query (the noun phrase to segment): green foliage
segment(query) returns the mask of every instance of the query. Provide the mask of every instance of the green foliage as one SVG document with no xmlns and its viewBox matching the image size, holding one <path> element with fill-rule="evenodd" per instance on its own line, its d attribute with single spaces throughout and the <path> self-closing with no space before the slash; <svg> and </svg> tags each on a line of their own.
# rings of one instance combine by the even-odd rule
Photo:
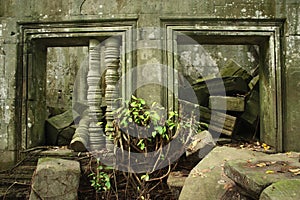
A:
<svg viewBox="0 0 300 200">
<path fill-rule="evenodd" d="M 106 171 L 110 170 L 113 168 L 108 166 L 103 166 L 98 163 L 100 163 L 98 159 L 97 161 L 97 165 L 96 172 L 92 172 L 92 173 L 88 175 L 93 178 L 90 180 L 91 184 L 91 185 L 97 192 L 104 191 L 109 191 L 111 188 L 110 176 Z"/>
<path fill-rule="evenodd" d="M 157 103 L 154 102 L 152 105 L 148 106 L 144 100 L 136 97 L 132 95 L 131 101 L 123 103 L 123 105 L 114 113 L 116 114 L 115 121 L 116 130 L 120 130 L 127 136 L 122 138 L 128 138 L 133 133 L 137 134 L 135 138 L 131 138 L 131 145 L 138 147 L 141 151 L 154 150 L 158 150 L 151 148 L 151 143 L 153 147 L 154 146 L 160 146 L 153 144 L 159 142 L 164 144 L 170 141 L 177 129 L 184 126 L 180 124 L 178 113 L 175 111 L 166 112 L 164 108 Z M 144 138 L 145 135 L 150 137 Z"/>
</svg>

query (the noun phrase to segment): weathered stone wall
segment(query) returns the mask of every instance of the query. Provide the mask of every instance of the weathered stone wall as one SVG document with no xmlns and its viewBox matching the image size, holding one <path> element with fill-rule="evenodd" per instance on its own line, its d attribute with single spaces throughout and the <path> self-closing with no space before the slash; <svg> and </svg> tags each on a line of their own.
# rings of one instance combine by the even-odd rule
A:
<svg viewBox="0 0 300 200">
<path fill-rule="evenodd" d="M 282 18 L 286 19 L 282 50 L 286 52 L 283 62 L 283 69 L 282 67 L 284 92 L 282 99 L 284 102 L 283 114 L 284 128 L 284 150 L 300 150 L 298 143 L 300 126 L 298 122 L 300 119 L 300 92 L 299 88 L 300 67 L 300 54 L 299 50 L 300 40 L 300 2 L 297 0 L 288 0 L 284 1 L 278 0 L 213 0 L 209 1 L 205 0 L 172 0 L 170 1 L 158 0 L 57 0 L 53 1 L 45 0 L 0 0 L 0 82 L 1 86 L 0 91 L 0 150 L 1 164 L 10 164 L 15 161 L 22 131 L 20 124 L 16 123 L 24 111 L 20 111 L 23 96 L 19 94 L 22 90 L 21 84 L 23 82 L 22 71 L 19 67 L 23 57 L 18 53 L 20 50 L 19 46 L 21 38 L 18 23 L 33 22 L 39 23 L 48 22 L 56 22 L 77 21 L 83 23 L 87 20 L 100 20 L 107 21 L 112 20 L 121 21 L 127 18 L 136 19 L 138 28 L 143 27 L 161 27 L 161 18 L 167 18 L 176 20 L 184 18 L 231 19 L 255 19 L 259 21 L 271 19 Z M 161 61 L 161 56 L 160 52 L 148 50 L 142 50 L 137 53 L 137 64 L 144 64 L 148 62 L 154 63 Z M 147 31 L 145 35 L 139 38 L 138 45 L 150 40 L 153 42 L 160 39 L 147 36 Z"/>
<path fill-rule="evenodd" d="M 300 135 L 299 131 L 300 129 L 299 121 L 300 119 L 300 47 L 300 2 L 296 0 L 286 0 L 286 7 L 285 11 L 287 20 L 286 33 L 286 39 L 285 37 L 286 45 L 282 48 L 286 48 L 285 65 L 285 80 L 284 84 L 286 91 L 286 93 L 283 98 L 287 101 L 285 101 L 284 117 L 286 121 L 286 128 L 284 134 L 284 146 L 289 150 L 296 150 L 300 151 L 300 145 L 294 141 L 299 141 Z"/>
<path fill-rule="evenodd" d="M 70 109 L 72 105 L 72 101 L 73 95 L 77 99 L 76 91 L 74 91 L 74 85 L 76 78 L 77 73 L 83 63 L 88 60 L 88 47 L 51 47 L 47 49 L 47 62 L 46 71 L 47 75 L 46 80 L 47 83 L 46 88 L 46 103 L 48 107 L 58 107 L 64 110 Z"/>
</svg>

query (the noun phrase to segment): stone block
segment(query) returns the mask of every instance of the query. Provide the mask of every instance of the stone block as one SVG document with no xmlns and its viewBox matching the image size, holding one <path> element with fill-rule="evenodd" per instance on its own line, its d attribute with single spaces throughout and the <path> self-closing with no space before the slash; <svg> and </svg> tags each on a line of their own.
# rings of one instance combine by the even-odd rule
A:
<svg viewBox="0 0 300 200">
<path fill-rule="evenodd" d="M 215 78 L 204 80 L 206 79 L 198 79 L 193 85 L 193 87 L 198 98 L 199 104 L 204 106 L 208 106 L 208 97 L 209 95 L 220 96 L 226 96 L 224 95 L 234 96 L 238 94 L 243 95 L 241 94 L 246 94 L 249 90 L 247 83 L 240 77 L 224 77 L 220 78 Z"/>
<path fill-rule="evenodd" d="M 299 87 L 300 83 L 299 79 L 300 75 L 300 70 L 297 68 L 290 69 L 288 70 L 287 85 L 287 99 L 288 99 L 286 115 L 287 119 L 286 124 L 287 130 L 284 136 L 284 150 L 289 151 L 293 150 L 296 151 L 300 151 L 300 147 L 298 141 L 300 135 L 299 131 L 300 127 L 299 123 L 300 113 L 300 91 Z"/>
<path fill-rule="evenodd" d="M 299 193 L 300 185 L 300 180 L 282 180 L 272 184 L 265 189 L 263 191 L 260 196 L 259 200 L 279 200 L 284 199 L 295 200 L 299 200 L 300 198 L 300 191 Z"/>
<path fill-rule="evenodd" d="M 289 157 L 289 154 L 279 154 L 269 155 L 265 154 L 267 155 L 262 156 L 257 159 L 249 160 L 241 159 L 231 160 L 225 163 L 224 170 L 225 174 L 230 178 L 244 190 L 251 197 L 258 199 L 262 191 L 271 184 L 279 181 L 285 179 L 296 179 L 300 180 L 300 177 L 292 173 L 291 169 L 300 169 L 299 157 L 299 153 Z"/>
<path fill-rule="evenodd" d="M 180 195 L 179 200 L 192 199 L 236 199 L 231 196 L 230 198 L 226 198 L 230 192 L 234 189 L 235 184 L 232 180 L 225 176 L 223 169 L 224 162 L 231 160 L 235 160 L 238 158 L 249 159 L 253 159 L 260 156 L 264 155 L 263 153 L 255 152 L 244 149 L 239 149 L 228 147 L 222 146 L 224 147 L 216 147 L 197 164 L 190 173 L 186 179 L 182 190 Z"/>
<path fill-rule="evenodd" d="M 17 44 L 19 37 L 18 39 L 18 34 L 17 34 L 19 30 L 18 29 L 17 22 L 16 18 L 4 18 L 6 19 L 2 20 L 2 32 L 4 41 L 4 45 L 9 44 Z"/>
<path fill-rule="evenodd" d="M 176 1 L 176 3 L 172 3 L 169 1 L 162 1 L 161 11 L 164 13 L 172 13 L 172 14 L 176 13 L 180 13 L 181 11 L 181 5 L 184 5 L 184 2 L 182 1 Z"/>
<path fill-rule="evenodd" d="M 8 83 L 12 86 L 15 86 L 15 82 L 17 66 L 17 58 L 14 56 L 17 55 L 17 45 L 15 44 L 4 44 L 3 46 L 3 50 L 5 55 L 4 56 L 4 61 L 5 69 L 4 67 L 5 72 L 5 76 L 8 80 L 7 79 Z"/>
<path fill-rule="evenodd" d="M 37 167 L 34 173 L 32 181 L 32 187 L 29 200 L 47 199 L 64 200 L 64 199 L 73 200 L 77 200 L 77 190 L 79 186 L 80 174 L 80 165 L 78 161 L 74 161 L 55 158 L 46 157 L 38 159 Z"/>
<path fill-rule="evenodd" d="M 72 109 L 67 111 L 59 115 L 57 115 L 46 120 L 46 140 L 47 144 L 52 145 L 58 145 L 58 141 L 62 145 L 66 145 L 66 140 L 68 140 L 67 144 L 70 142 L 75 131 L 75 128 L 70 127 L 73 122 L 74 122 Z"/>
<path fill-rule="evenodd" d="M 221 77 L 228 77 L 233 76 L 242 77 L 247 83 L 252 79 L 251 75 L 247 72 L 245 68 L 244 68 L 235 61 L 236 60 L 230 59 L 225 63 L 223 68 L 220 71 Z"/>
<path fill-rule="evenodd" d="M 239 97 L 221 96 L 210 96 L 209 99 L 209 107 L 214 109 L 217 110 L 224 110 L 224 108 L 228 111 L 236 111 L 240 112 L 244 111 L 245 103 L 244 104 L 245 100 L 244 97 Z M 225 105 L 225 106 L 222 105 L 226 104 Z"/>
<path fill-rule="evenodd" d="M 60 133 L 57 139 L 57 144 L 58 146 L 62 146 L 69 145 L 71 141 L 76 129 L 75 125 L 71 125 L 71 126 L 64 128 Z"/>
<path fill-rule="evenodd" d="M 181 171 L 174 171 L 170 173 L 167 180 L 167 183 L 171 190 L 173 195 L 176 199 L 178 199 L 180 192 L 183 186 L 188 174 L 185 174 Z"/>
<path fill-rule="evenodd" d="M 31 13 L 33 17 L 38 18 L 42 20 L 56 19 L 56 20 L 60 18 L 60 17 L 64 17 L 68 12 L 68 6 L 69 6 L 66 2 L 68 1 L 58 0 L 54 1 L 40 0 L 34 0 L 32 3 L 32 11 Z"/>
<path fill-rule="evenodd" d="M 200 107 L 197 103 L 193 103 L 185 100 L 179 99 L 178 98 L 179 115 L 183 116 L 188 119 L 191 117 L 196 117 L 194 116 L 198 117 L 199 115 L 199 111 Z"/>
<path fill-rule="evenodd" d="M 205 148 L 210 150 L 215 146 L 215 142 L 212 136 L 209 132 L 210 131 L 202 131 L 192 137 L 191 142 L 187 148 L 186 153 L 186 155 L 187 157 L 194 154 L 199 154 L 200 151 L 206 151 Z M 209 151 L 205 152 L 208 153 Z"/>
<path fill-rule="evenodd" d="M 210 130 L 225 134 L 231 136 L 234 129 L 236 120 L 236 117 L 226 114 L 222 111 L 211 110 L 207 108 L 194 103 L 193 103 L 183 100 L 180 99 L 179 102 L 180 110 L 181 108 L 180 114 L 188 118 L 193 112 L 193 115 L 197 117 L 200 116 L 200 121 L 209 124 L 209 128 Z M 197 110 L 195 109 L 199 109 L 199 113 Z"/>
<path fill-rule="evenodd" d="M 221 112 L 214 110 L 209 110 L 208 108 L 200 106 L 200 119 L 201 121 L 209 124 L 209 129 L 226 135 L 231 136 L 233 131 L 235 127 L 236 119 L 236 117 L 223 113 L 225 112 L 219 111 Z"/>
<path fill-rule="evenodd" d="M 141 0 L 140 2 L 141 4 L 141 8 L 140 12 L 144 14 L 144 13 L 147 14 L 156 14 L 160 12 L 162 8 L 162 1 L 157 0 L 149 1 L 145 0 Z M 170 3 L 169 1 L 168 3 Z"/>
</svg>

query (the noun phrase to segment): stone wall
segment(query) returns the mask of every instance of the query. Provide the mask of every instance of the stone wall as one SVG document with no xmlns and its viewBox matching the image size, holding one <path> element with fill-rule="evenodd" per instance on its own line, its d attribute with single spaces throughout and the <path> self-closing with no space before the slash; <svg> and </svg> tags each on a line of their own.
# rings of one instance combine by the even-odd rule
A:
<svg viewBox="0 0 300 200">
<path fill-rule="evenodd" d="M 88 47 L 51 47 L 47 49 L 47 62 L 46 71 L 47 75 L 46 80 L 47 84 L 46 87 L 46 101 L 47 107 L 58 107 L 64 110 L 70 109 L 72 106 L 72 102 L 73 94 L 76 99 L 78 98 L 77 94 L 74 94 L 74 85 L 76 78 L 77 73 L 83 63 L 88 61 Z"/>
<path fill-rule="evenodd" d="M 136 20 L 137 28 L 148 27 L 160 27 L 163 19 L 168 18 L 179 22 L 183 19 L 188 19 L 192 21 L 198 19 L 209 19 L 213 20 L 234 19 L 264 21 L 278 19 L 286 19 L 282 41 L 283 63 L 282 67 L 283 107 L 282 115 L 284 124 L 283 131 L 283 150 L 300 150 L 298 143 L 300 126 L 300 100 L 299 80 L 300 74 L 300 54 L 299 50 L 300 40 L 300 2 L 296 0 L 242 0 L 186 0 L 182 1 L 178 0 L 165 1 L 161 0 L 59 0 L 52 1 L 46 0 L 0 0 L 0 124 L 0 148 L 1 166 L 11 165 L 17 159 L 18 151 L 21 147 L 20 138 L 25 130 L 20 119 L 25 111 L 20 109 L 27 98 L 22 96 L 22 84 L 24 79 L 22 66 L 21 43 L 20 24 L 29 23 L 70 22 L 84 23 L 88 21 L 122 21 L 128 19 Z M 162 58 L 160 52 L 143 49 L 137 52 L 137 64 L 159 63 Z M 159 36 L 150 37 L 151 32 L 146 31 L 144 35 L 138 38 L 137 45 L 142 45 L 146 42 L 159 40 Z M 147 96 L 158 90 L 149 88 L 145 91 L 141 91 L 141 95 Z M 155 99 L 160 97 L 152 97 Z"/>
</svg>

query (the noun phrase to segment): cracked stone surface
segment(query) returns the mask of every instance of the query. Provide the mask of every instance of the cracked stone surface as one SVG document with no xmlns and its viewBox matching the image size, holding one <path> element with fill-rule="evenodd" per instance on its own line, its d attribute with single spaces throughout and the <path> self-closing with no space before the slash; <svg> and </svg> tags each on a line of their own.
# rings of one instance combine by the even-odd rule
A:
<svg viewBox="0 0 300 200">
<path fill-rule="evenodd" d="M 179 198 L 180 200 L 191 199 L 247 199 L 241 197 L 241 195 L 234 190 L 235 186 L 234 182 L 226 176 L 223 170 L 225 162 L 230 160 L 243 159 L 252 159 L 266 155 L 259 152 L 250 151 L 245 149 L 238 149 L 230 147 L 222 146 L 224 147 L 216 147 L 197 164 L 186 179 L 182 190 Z"/>
<path fill-rule="evenodd" d="M 260 157 L 253 160 L 243 160 L 237 159 L 226 162 L 224 169 L 225 174 L 244 190 L 248 195 L 257 199 L 258 199 L 262 191 L 267 187 L 273 183 L 283 180 L 291 180 L 295 179 L 300 180 L 300 176 L 298 173 L 300 172 L 299 153 L 292 152 L 294 153 L 283 153 L 271 155 L 265 155 Z"/>
<path fill-rule="evenodd" d="M 79 186 L 80 174 L 80 166 L 79 162 L 75 161 L 68 160 L 55 158 L 46 157 L 39 159 L 38 164 L 33 176 L 32 187 L 31 189 L 30 200 L 49 199 L 62 200 L 66 199 L 71 200 L 77 200 L 77 190 Z"/>
</svg>

